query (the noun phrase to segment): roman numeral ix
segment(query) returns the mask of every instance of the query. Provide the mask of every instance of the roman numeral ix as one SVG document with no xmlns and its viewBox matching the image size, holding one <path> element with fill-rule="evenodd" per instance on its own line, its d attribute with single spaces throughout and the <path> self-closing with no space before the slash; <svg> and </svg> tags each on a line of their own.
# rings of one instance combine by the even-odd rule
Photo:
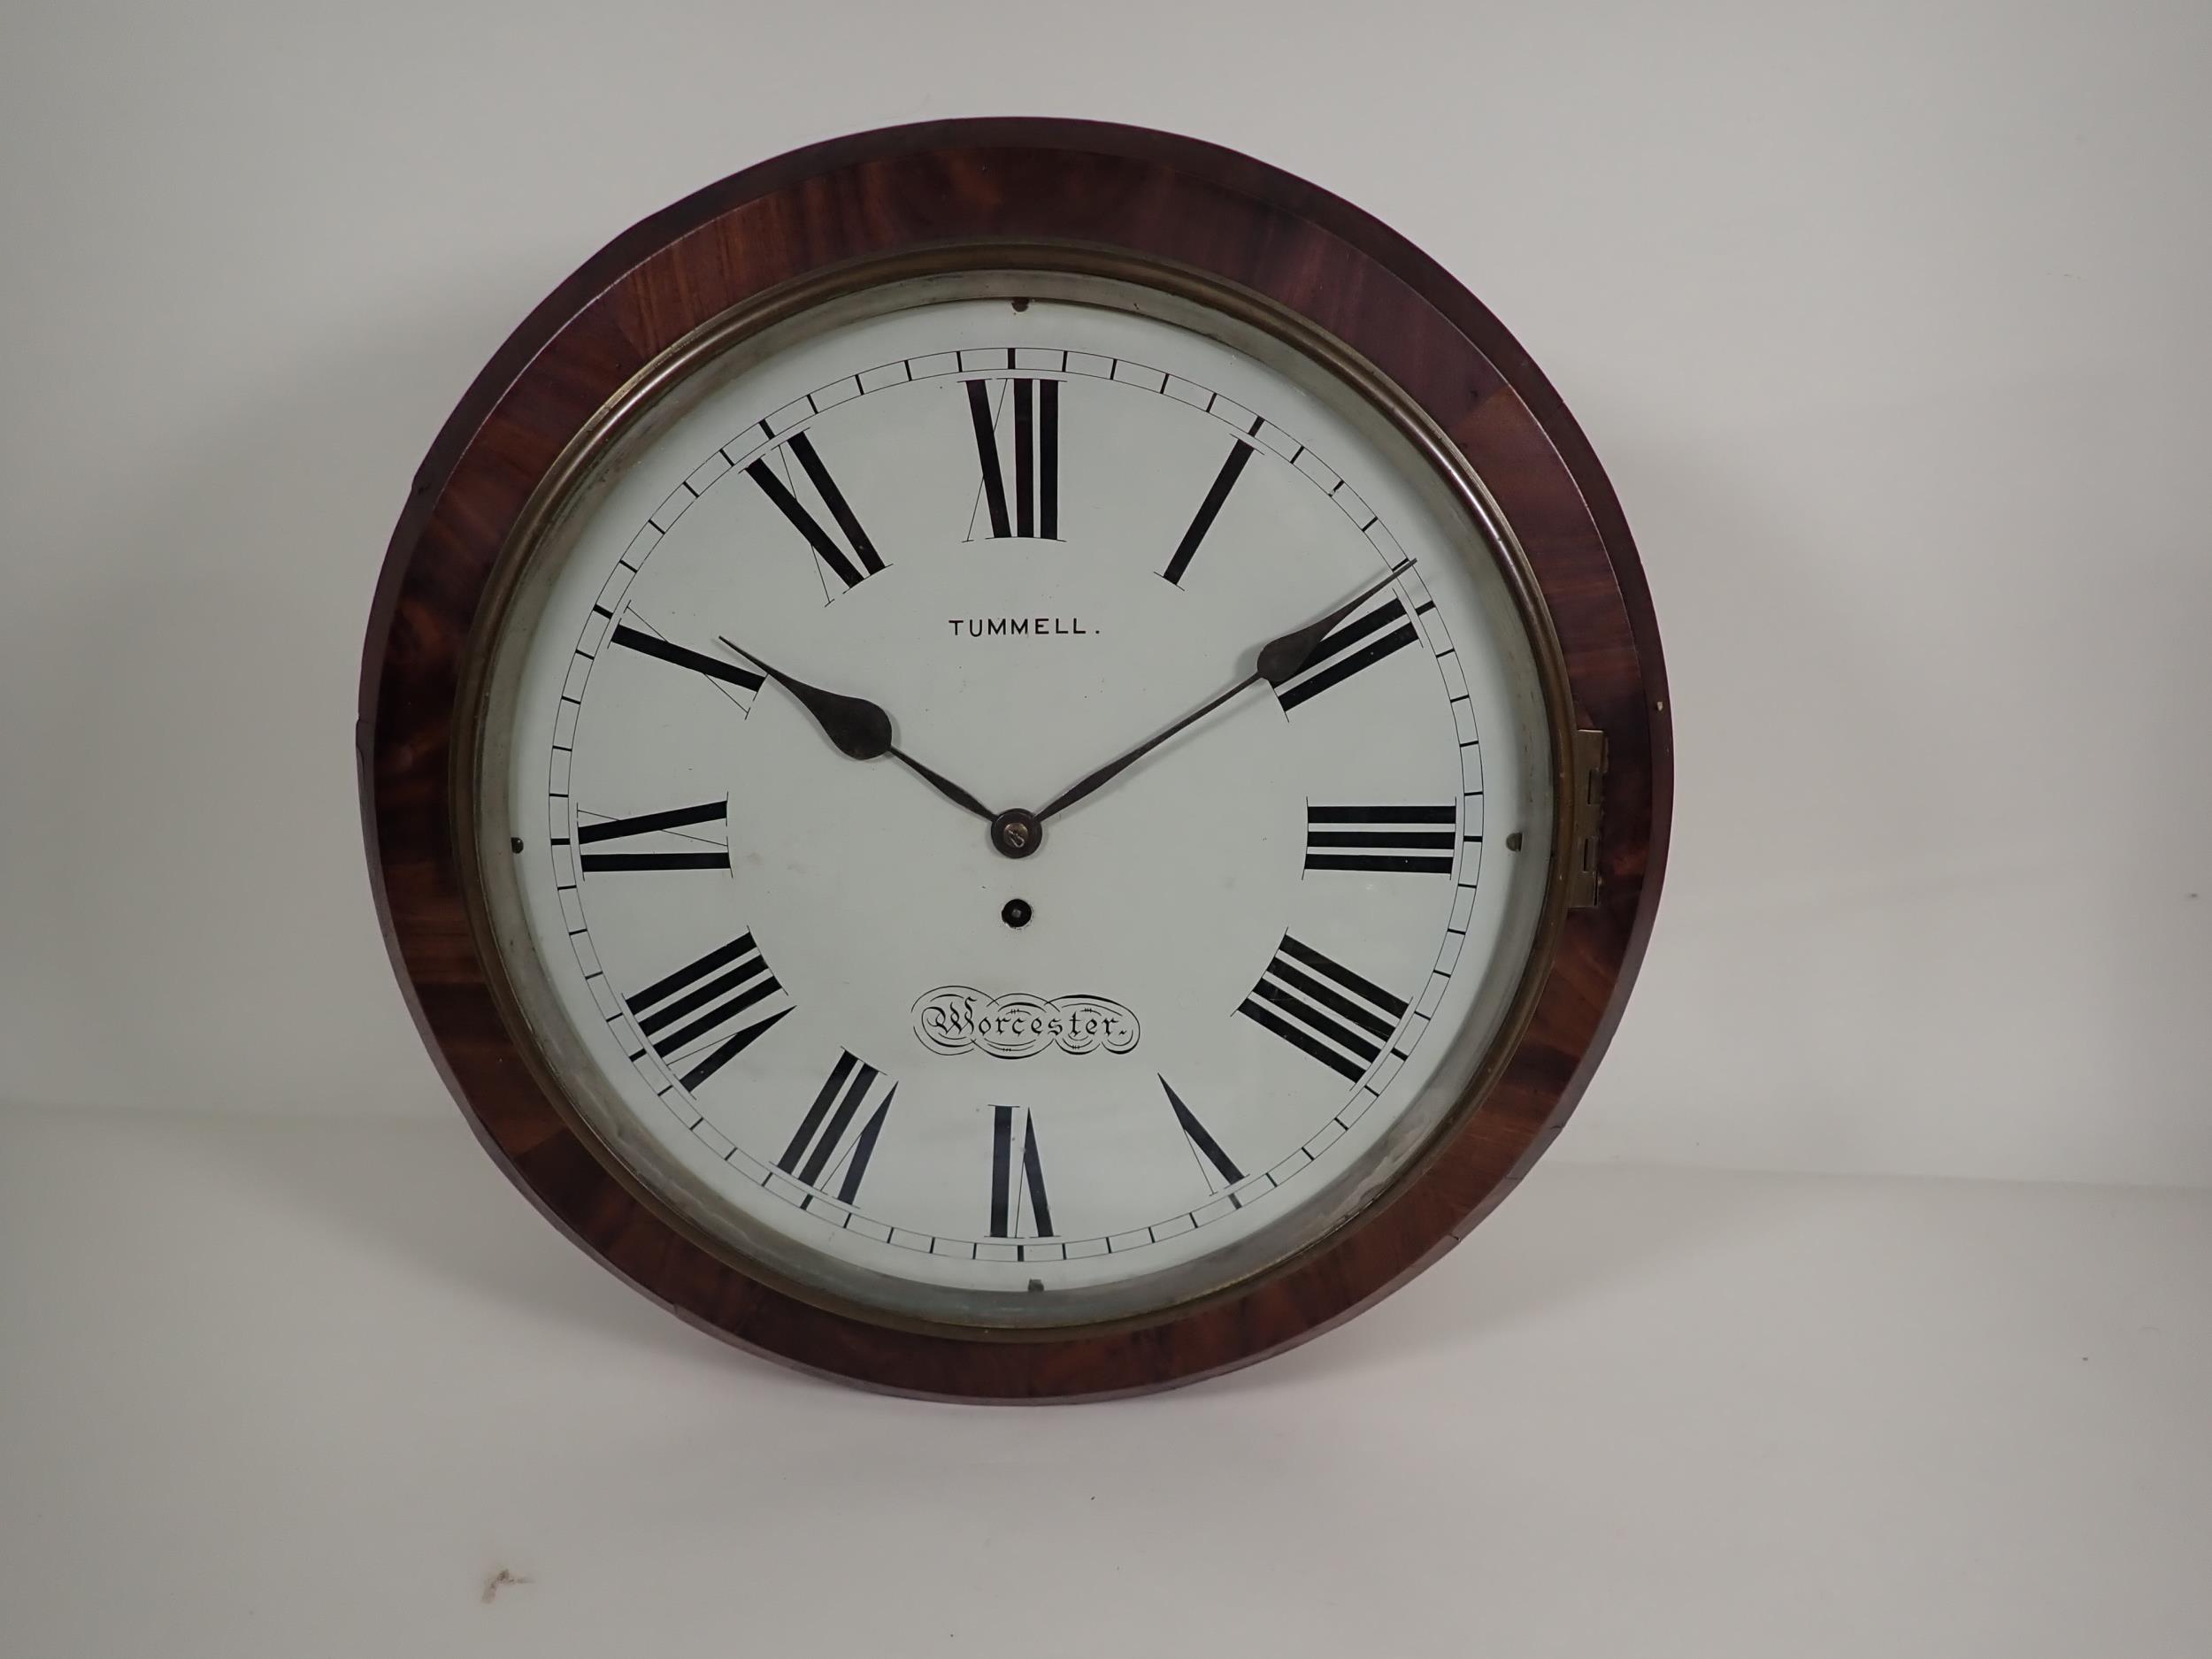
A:
<svg viewBox="0 0 2212 1659">
<path fill-rule="evenodd" d="M 981 473 L 981 490 L 994 537 L 1057 539 L 1058 420 L 1059 380 L 1009 376 L 1007 402 L 1011 403 L 1011 450 L 1014 470 L 1014 511 L 1010 520 L 1008 496 L 988 381 L 971 379 L 965 384 Z"/>
<path fill-rule="evenodd" d="M 1454 806 L 1310 805 L 1306 870 L 1451 874 L 1454 867 L 1456 810 Z"/>
<path fill-rule="evenodd" d="M 1032 1115 L 1011 1106 L 993 1106 L 993 1164 L 989 1235 L 994 1238 L 1051 1235 L 1053 1230 Z M 1018 1170 L 1015 1151 L 1017 1115 L 1021 1122 L 1020 1148 Z M 1022 1227 L 1025 1196 L 1032 1225 L 1026 1233 Z"/>
<path fill-rule="evenodd" d="M 1379 606 L 1347 619 L 1318 641 L 1299 674 L 1279 690 L 1279 700 L 1286 712 L 1414 642 L 1418 636 L 1417 626 L 1396 595 L 1388 594 Z"/>
<path fill-rule="evenodd" d="M 637 816 L 578 824 L 575 839 L 582 846 L 657 833 L 682 831 L 687 826 L 721 821 L 726 833 L 727 799 Z M 707 850 L 581 853 L 580 864 L 585 872 L 687 869 L 731 869 L 727 839 Z M 677 833 L 675 839 L 697 841 L 702 838 Z"/>
<path fill-rule="evenodd" d="M 795 1131 L 777 1167 L 810 1186 L 821 1186 L 825 1172 L 837 1173 L 835 1157 L 852 1124 L 880 1076 L 877 1069 L 846 1051 L 841 1054 Z M 841 1203 L 854 1202 L 897 1088 L 893 1082 L 849 1146 L 835 1195 Z"/>
<path fill-rule="evenodd" d="M 791 489 L 764 456 L 753 460 L 744 470 L 849 590 L 885 568 L 884 562 L 805 432 L 795 434 L 785 447 L 799 464 L 846 541 L 842 547 Z"/>
<path fill-rule="evenodd" d="M 782 989 L 747 933 L 626 998 L 627 1006 L 651 1048 L 672 1070 L 680 1064 L 688 1064 L 679 1079 L 686 1089 L 695 1089 L 790 1012 L 787 1006 L 724 1035 L 740 1016 Z"/>
<path fill-rule="evenodd" d="M 1409 1010 L 1408 1003 L 1286 933 L 1278 953 L 1238 1012 L 1356 1083 L 1366 1074 Z"/>
</svg>

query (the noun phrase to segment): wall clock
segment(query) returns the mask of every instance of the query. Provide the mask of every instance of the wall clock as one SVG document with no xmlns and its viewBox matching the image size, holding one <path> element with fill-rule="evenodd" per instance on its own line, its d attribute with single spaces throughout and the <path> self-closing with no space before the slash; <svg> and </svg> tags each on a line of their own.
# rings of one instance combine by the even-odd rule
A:
<svg viewBox="0 0 2212 1659">
<path fill-rule="evenodd" d="M 817 145 L 715 184 L 622 234 L 546 299 L 484 368 L 429 451 L 391 543 L 366 642 L 358 743 L 372 872 L 397 973 L 430 1048 L 490 1152 L 549 1217 L 619 1275 L 700 1326 L 814 1371 L 921 1395 L 1013 1399 L 1099 1396 L 1182 1382 L 1272 1353 L 1352 1313 L 1432 1260 L 1499 1202 L 1558 1129 L 1612 1030 L 1657 897 L 1671 789 L 1669 720 L 1655 622 L 1615 495 L 1558 397 L 1487 311 L 1402 238 L 1317 188 L 1227 150 L 1133 127 L 987 119 L 916 126 Z"/>
</svg>

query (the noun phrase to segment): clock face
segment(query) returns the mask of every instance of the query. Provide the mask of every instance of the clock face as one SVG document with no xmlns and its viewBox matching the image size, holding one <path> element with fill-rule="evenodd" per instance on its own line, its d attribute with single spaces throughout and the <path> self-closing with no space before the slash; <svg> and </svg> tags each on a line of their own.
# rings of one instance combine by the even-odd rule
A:
<svg viewBox="0 0 2212 1659">
<path fill-rule="evenodd" d="M 1173 1305 L 1259 1271 L 1337 1227 L 1416 1159 L 1463 1102 L 1529 966 L 1553 846 L 1552 754 L 1533 650 L 1480 511 L 1346 380 L 1271 335 L 1190 302 L 1096 279 L 996 273 L 895 285 L 839 302 L 698 359 L 580 473 L 502 611 L 488 672 L 477 780 L 484 898 L 513 997 L 576 1112 L 658 1202 L 726 1250 L 808 1294 L 914 1320 L 1009 1325 L 1076 1325 Z M 1057 811 L 1071 787 L 1226 692 L 1220 704 Z M 898 753 L 877 753 L 852 705 L 826 706 L 808 687 L 877 705 Z M 1263 645 L 1326 619 L 1267 680 L 1254 675 Z M 1044 816 L 1012 845 L 988 821 L 1012 809 Z"/>
</svg>

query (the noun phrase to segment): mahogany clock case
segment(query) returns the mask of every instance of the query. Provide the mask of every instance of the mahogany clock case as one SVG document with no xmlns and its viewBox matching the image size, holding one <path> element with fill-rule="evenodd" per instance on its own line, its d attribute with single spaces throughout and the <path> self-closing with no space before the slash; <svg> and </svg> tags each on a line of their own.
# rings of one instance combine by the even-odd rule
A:
<svg viewBox="0 0 2212 1659">
<path fill-rule="evenodd" d="M 1672 790 L 1669 707 L 1655 615 L 1621 510 L 1591 449 L 1555 391 L 1495 319 L 1432 259 L 1356 208 L 1279 170 L 1222 149 L 1143 129 L 1041 119 L 939 122 L 856 135 L 795 152 L 719 181 L 633 227 L 586 264 L 526 319 L 472 384 L 422 463 L 389 547 L 365 641 L 357 745 L 372 882 L 396 970 L 424 1039 L 488 1149 L 544 1213 L 618 1274 L 702 1328 L 783 1361 L 879 1388 L 937 1397 L 1020 1401 L 1107 1396 L 1183 1383 L 1265 1356 L 1347 1317 L 1438 1257 L 1494 1207 L 1557 1133 L 1605 1047 L 1641 958 L 1658 896 Z M 1560 795 L 1587 786 L 1583 841 L 1563 829 L 1552 855 L 1548 924 L 1509 1020 L 1466 1095 L 1420 1156 L 1352 1219 L 1299 1254 L 1210 1296 L 1102 1325 L 1003 1332 L 895 1321 L 810 1292 L 734 1254 L 657 1201 L 589 1129 L 518 1013 L 487 932 L 471 860 L 473 741 L 486 628 L 527 529 L 579 445 L 685 343 L 736 315 L 769 315 L 781 296 L 933 261 L 1006 270 L 1099 259 L 1234 294 L 1339 345 L 1348 373 L 1371 376 L 1442 436 L 1509 528 L 1534 613 L 1555 641 Z"/>
</svg>

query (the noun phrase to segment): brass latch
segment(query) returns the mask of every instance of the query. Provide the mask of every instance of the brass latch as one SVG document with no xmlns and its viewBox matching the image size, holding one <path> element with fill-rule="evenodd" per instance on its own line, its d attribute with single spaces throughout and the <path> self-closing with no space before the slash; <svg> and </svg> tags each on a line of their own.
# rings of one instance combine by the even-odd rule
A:
<svg viewBox="0 0 2212 1659">
<path fill-rule="evenodd" d="M 1568 904 L 1571 909 L 1593 908 L 1599 902 L 1600 880 L 1597 864 L 1607 754 L 1605 734 L 1600 730 L 1582 729 L 1574 733 L 1572 775 L 1575 787 L 1571 806 L 1572 831 L 1571 860 L 1568 878 Z"/>
</svg>

